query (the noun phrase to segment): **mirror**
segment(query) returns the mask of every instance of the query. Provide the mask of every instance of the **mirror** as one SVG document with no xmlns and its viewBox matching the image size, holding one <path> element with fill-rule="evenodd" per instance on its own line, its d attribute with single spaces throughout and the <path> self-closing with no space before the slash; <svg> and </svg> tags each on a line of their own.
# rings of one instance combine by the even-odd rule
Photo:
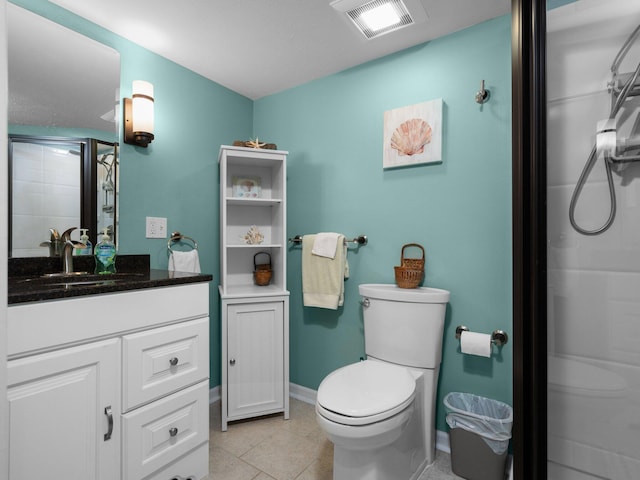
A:
<svg viewBox="0 0 640 480">
<path fill-rule="evenodd" d="M 20 142 L 20 149 L 25 149 L 28 142 L 15 140 L 22 137 L 29 137 L 30 148 L 40 149 L 41 158 L 47 158 L 47 170 L 56 173 L 47 177 L 48 189 L 57 193 L 57 197 L 77 200 L 61 202 L 56 209 L 35 211 L 30 214 L 41 219 L 29 227 L 16 216 L 24 214 L 25 203 L 21 212 L 14 212 L 10 201 L 9 229 L 11 233 L 9 256 L 48 256 L 48 250 L 38 246 L 49 239 L 49 228 L 63 229 L 74 226 L 88 229 L 93 243 L 100 228 L 112 225 L 115 234 L 112 238 L 117 242 L 117 168 L 118 156 L 120 57 L 117 51 L 18 6 L 7 2 L 8 68 L 8 117 L 10 140 L 10 155 L 13 147 Z M 18 157 L 14 157 L 12 169 L 15 174 Z M 37 237 L 39 245 L 34 248 L 33 241 Z M 80 233 L 74 232 L 73 238 L 78 240 Z M 75 176 L 73 183 L 68 179 L 71 174 Z M 9 186 L 12 191 L 16 191 L 14 183 Z"/>
<path fill-rule="evenodd" d="M 19 135 L 9 135 L 9 208 L 12 213 L 9 225 L 9 249 L 13 257 L 60 256 L 60 236 L 66 229 L 77 226 L 88 229 L 89 240 L 95 245 L 98 234 L 106 228 L 110 238 L 117 238 L 116 224 L 118 155 L 117 144 L 89 138 L 42 137 Z M 72 232 L 72 239 L 79 240 L 80 230 Z"/>
</svg>

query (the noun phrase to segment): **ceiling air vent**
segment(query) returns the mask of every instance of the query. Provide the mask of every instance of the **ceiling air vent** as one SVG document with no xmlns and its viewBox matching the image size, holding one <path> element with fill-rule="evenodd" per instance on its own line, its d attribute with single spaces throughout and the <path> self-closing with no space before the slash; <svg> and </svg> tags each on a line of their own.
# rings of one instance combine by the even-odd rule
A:
<svg viewBox="0 0 640 480">
<path fill-rule="evenodd" d="M 337 10 L 345 13 L 367 39 L 370 39 L 413 24 L 426 19 L 426 14 L 419 1 L 413 0 L 407 0 L 407 3 L 412 4 L 414 8 L 411 13 L 402 0 L 375 0 L 362 4 L 362 0 L 334 0 L 330 5 Z"/>
</svg>

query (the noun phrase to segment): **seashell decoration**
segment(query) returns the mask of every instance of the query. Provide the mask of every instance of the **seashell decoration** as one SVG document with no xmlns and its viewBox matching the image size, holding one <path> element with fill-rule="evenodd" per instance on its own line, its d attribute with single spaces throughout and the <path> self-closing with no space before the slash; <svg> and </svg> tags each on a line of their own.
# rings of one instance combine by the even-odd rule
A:
<svg viewBox="0 0 640 480">
<path fill-rule="evenodd" d="M 261 244 L 264 240 L 264 236 L 254 224 L 249 230 L 242 238 L 246 244 L 250 245 L 254 245 Z"/>
<path fill-rule="evenodd" d="M 431 126 L 424 120 L 419 118 L 414 118 L 404 122 L 393 132 L 390 143 L 392 148 L 397 150 L 399 155 L 404 156 L 408 156 L 423 153 L 425 145 L 431 142 L 432 130 Z"/>
</svg>

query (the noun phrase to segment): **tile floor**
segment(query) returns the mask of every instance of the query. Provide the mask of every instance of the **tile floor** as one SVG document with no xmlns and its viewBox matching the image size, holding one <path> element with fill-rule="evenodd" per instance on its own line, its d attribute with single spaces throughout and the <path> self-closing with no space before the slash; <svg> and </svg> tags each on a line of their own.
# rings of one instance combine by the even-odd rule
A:
<svg viewBox="0 0 640 480">
<path fill-rule="evenodd" d="M 210 408 L 210 472 L 208 480 L 332 480 L 333 447 L 317 424 L 313 405 L 291 398 L 290 409 L 290 419 L 286 422 L 281 414 L 243 421 L 230 423 L 227 432 L 220 431 L 220 401 L 214 402 Z M 436 462 L 417 480 L 445 480 L 462 478 L 451 473 L 449 454 L 437 451 Z"/>
</svg>

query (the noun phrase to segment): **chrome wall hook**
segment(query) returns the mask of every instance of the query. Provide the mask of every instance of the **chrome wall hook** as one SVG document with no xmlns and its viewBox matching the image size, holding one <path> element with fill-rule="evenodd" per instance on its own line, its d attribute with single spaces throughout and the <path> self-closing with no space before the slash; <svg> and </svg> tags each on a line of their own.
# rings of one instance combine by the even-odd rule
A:
<svg viewBox="0 0 640 480">
<path fill-rule="evenodd" d="M 490 91 L 485 89 L 485 81 L 481 79 L 481 85 L 480 90 L 476 93 L 475 97 L 475 101 L 479 104 L 483 104 L 489 100 L 490 96 Z"/>
</svg>

